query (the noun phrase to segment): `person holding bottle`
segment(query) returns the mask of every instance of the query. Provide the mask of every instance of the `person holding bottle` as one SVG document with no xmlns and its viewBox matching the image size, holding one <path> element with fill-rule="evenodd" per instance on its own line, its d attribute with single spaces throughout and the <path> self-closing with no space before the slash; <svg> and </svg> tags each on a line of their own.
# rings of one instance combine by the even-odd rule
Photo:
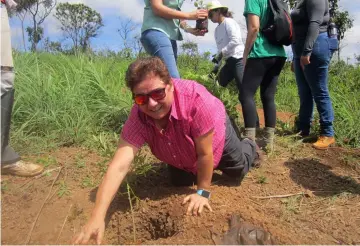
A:
<svg viewBox="0 0 360 246">
<path fill-rule="evenodd" d="M 180 10 L 185 0 L 144 0 L 145 4 L 143 22 L 141 30 L 141 42 L 145 50 L 151 55 L 161 58 L 166 65 L 172 78 L 180 78 L 176 62 L 177 62 L 177 41 L 183 40 L 180 30 L 181 27 L 186 32 L 196 36 L 204 36 L 205 31 L 190 27 L 185 20 L 198 20 L 207 18 L 208 14 L 206 9 L 198 9 L 192 12 L 184 12 Z"/>
</svg>

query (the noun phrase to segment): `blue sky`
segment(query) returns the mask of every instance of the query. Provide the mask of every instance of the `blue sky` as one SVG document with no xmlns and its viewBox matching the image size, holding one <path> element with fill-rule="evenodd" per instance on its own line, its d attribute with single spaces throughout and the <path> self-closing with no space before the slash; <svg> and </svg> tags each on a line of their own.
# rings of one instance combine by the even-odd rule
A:
<svg viewBox="0 0 360 246">
<path fill-rule="evenodd" d="M 117 31 L 119 29 L 121 22 L 130 19 L 140 27 L 132 33 L 137 36 L 140 32 L 140 28 L 142 22 L 144 2 L 143 0 L 84 0 L 80 1 L 72 0 L 67 1 L 61 0 L 57 0 L 60 2 L 83 3 L 96 10 L 102 15 L 104 23 L 104 27 L 102 28 L 98 37 L 92 40 L 92 47 L 98 50 L 102 49 L 121 50 L 123 41 Z M 360 0 L 340 0 L 339 5 L 343 10 L 347 10 L 354 19 L 354 27 L 347 33 L 343 44 L 342 59 L 350 58 L 351 63 L 353 60 L 354 53 L 360 54 Z M 213 36 L 216 25 L 209 22 L 209 33 L 204 37 L 195 37 L 189 34 L 184 34 L 185 40 L 190 40 L 198 43 L 201 52 L 207 51 L 216 52 L 215 42 Z M 45 36 L 54 41 L 63 41 L 61 30 L 59 30 L 59 25 L 56 19 L 52 15 L 44 22 Z M 244 3 L 244 0 L 234 1 L 236 0 L 221 0 L 222 4 L 228 6 L 230 10 L 234 12 L 234 17 L 244 29 L 245 21 L 242 15 Z M 20 21 L 15 17 L 10 21 L 12 29 L 12 41 L 15 48 L 22 49 Z M 185 0 L 182 11 L 190 11 L 194 9 L 192 0 Z M 243 39 L 247 32 L 243 30 Z M 194 25 L 194 21 L 190 21 L 189 24 Z M 292 52 L 288 50 L 289 54 Z"/>
</svg>

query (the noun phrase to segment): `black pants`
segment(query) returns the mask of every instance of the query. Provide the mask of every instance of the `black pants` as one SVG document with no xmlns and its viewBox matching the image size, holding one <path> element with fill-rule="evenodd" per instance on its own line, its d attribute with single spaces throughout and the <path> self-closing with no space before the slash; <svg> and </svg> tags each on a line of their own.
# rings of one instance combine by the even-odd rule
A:
<svg viewBox="0 0 360 246">
<path fill-rule="evenodd" d="M 275 96 L 278 78 L 287 58 L 281 57 L 270 57 L 268 58 L 251 58 L 247 60 L 242 83 L 240 90 L 240 101 L 242 105 L 242 109 L 245 125 L 248 128 L 255 128 L 256 126 L 257 113 L 254 98 L 256 91 L 260 85 L 260 92 L 261 100 L 263 105 L 265 122 L 265 127 L 275 127 L 276 121 L 276 115 Z"/>
<path fill-rule="evenodd" d="M 225 65 L 222 67 L 219 73 L 218 78 L 219 84 L 224 87 L 226 87 L 234 78 L 238 89 L 239 95 L 238 97 L 240 102 L 240 91 L 243 79 L 244 71 L 243 59 L 241 58 L 238 59 L 233 57 L 229 57 L 226 61 Z M 256 127 L 259 127 L 259 119 L 257 113 L 256 116 Z"/>
<path fill-rule="evenodd" d="M 232 178 L 243 179 L 246 174 L 249 170 L 256 156 L 256 143 L 248 139 L 240 140 L 237 135 L 235 129 L 236 126 L 232 125 L 232 123 L 227 115 L 226 122 L 226 132 L 224 148 L 222 156 L 217 169 L 221 171 Z M 177 168 L 170 165 L 168 165 L 168 169 L 170 177 L 171 183 L 176 186 L 187 186 L 192 185 L 197 183 L 196 175 Z"/>
<path fill-rule="evenodd" d="M 243 75 L 244 71 L 244 66 L 242 60 L 242 58 L 238 59 L 237 59 L 233 57 L 229 57 L 226 61 L 224 66 L 221 69 L 218 76 L 219 84 L 224 87 L 226 87 L 234 78 L 238 89 L 240 89 L 240 85 L 242 84 Z"/>
</svg>

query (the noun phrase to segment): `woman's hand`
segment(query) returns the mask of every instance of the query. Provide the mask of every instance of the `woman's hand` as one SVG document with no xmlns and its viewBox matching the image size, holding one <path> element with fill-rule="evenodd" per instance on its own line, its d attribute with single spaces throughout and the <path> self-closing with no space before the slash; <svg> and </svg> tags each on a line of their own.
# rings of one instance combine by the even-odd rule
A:
<svg viewBox="0 0 360 246">
<path fill-rule="evenodd" d="M 82 228 L 80 233 L 76 235 L 73 241 L 74 244 L 88 244 L 89 240 L 89 239 L 93 238 L 95 239 L 97 244 L 101 244 L 104 235 L 105 225 L 104 218 L 98 217 L 92 217 L 83 228 Z"/>
<path fill-rule="evenodd" d="M 301 55 L 300 62 L 302 69 L 304 69 L 306 65 L 310 64 L 310 56 L 302 56 Z"/>
<path fill-rule="evenodd" d="M 194 28 L 186 28 L 185 31 L 195 36 L 204 36 L 205 34 L 205 30 L 202 30 Z"/>
<path fill-rule="evenodd" d="M 208 17 L 208 11 L 205 9 L 199 9 L 189 13 L 189 17 L 188 18 L 189 20 L 193 20 L 204 19 Z"/>
<path fill-rule="evenodd" d="M 213 211 L 209 204 L 209 199 L 201 196 L 197 194 L 193 194 L 184 198 L 182 205 L 186 204 L 188 201 L 189 203 L 186 215 L 190 215 L 192 214 L 195 216 L 200 215 L 205 207 L 212 212 Z"/>
</svg>

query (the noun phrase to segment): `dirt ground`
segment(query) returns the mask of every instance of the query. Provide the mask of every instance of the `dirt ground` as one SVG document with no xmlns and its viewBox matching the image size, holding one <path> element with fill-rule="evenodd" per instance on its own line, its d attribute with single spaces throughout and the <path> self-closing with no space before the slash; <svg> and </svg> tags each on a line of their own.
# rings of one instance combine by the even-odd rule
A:
<svg viewBox="0 0 360 246">
<path fill-rule="evenodd" d="M 277 138 L 275 152 L 267 157 L 260 168 L 251 170 L 239 187 L 220 173 L 216 172 L 213 179 L 211 203 L 214 212 L 205 212 L 201 217 L 185 216 L 185 207 L 181 206 L 182 199 L 195 191 L 195 187 L 173 188 L 168 181 L 166 166 L 158 164 L 145 174 L 130 175 L 128 179 L 129 185 L 122 185 L 109 210 L 106 220 L 105 244 L 213 244 L 212 233 L 223 234 L 228 230 L 229 215 L 238 214 L 246 221 L 264 228 L 274 236 L 278 244 L 360 244 L 360 150 L 351 150 L 335 147 L 327 151 L 315 151 L 311 146 L 288 137 Z M 1 186 L 2 220 L 1 227 L 2 233 L 1 244 L 69 244 L 74 236 L 89 217 L 94 204 L 97 188 L 106 167 L 107 159 L 81 148 L 62 148 L 39 156 L 29 156 L 25 159 L 44 164 L 51 172 L 36 178 L 22 178 L 2 175 Z M 291 194 L 285 198 L 270 198 L 270 196 Z"/>
</svg>

